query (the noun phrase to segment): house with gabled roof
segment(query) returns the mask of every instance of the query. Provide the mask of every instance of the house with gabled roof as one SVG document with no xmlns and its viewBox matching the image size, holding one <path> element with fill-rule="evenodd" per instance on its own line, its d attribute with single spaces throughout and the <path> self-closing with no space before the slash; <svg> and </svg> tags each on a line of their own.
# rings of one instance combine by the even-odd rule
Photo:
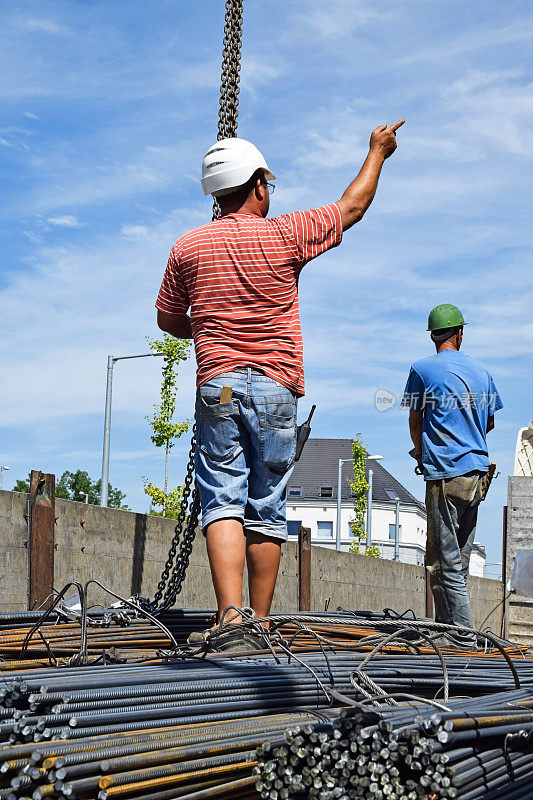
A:
<svg viewBox="0 0 533 800">
<path fill-rule="evenodd" d="M 296 464 L 287 488 L 287 521 L 290 540 L 297 538 L 300 525 L 310 528 L 312 544 L 333 548 L 339 545 L 341 550 L 347 551 L 354 540 L 350 525 L 354 515 L 353 498 L 349 482 L 352 477 L 352 439 L 310 439 L 305 445 L 301 458 Z M 424 565 L 427 526 L 425 505 L 413 495 L 385 468 L 380 460 L 368 459 L 366 465 L 366 478 L 372 472 L 371 543 L 378 548 L 383 558 L 419 565 Z M 473 574 L 484 575 L 485 549 L 475 544 L 470 570 Z M 341 473 L 340 534 L 337 538 L 339 460 Z"/>
</svg>

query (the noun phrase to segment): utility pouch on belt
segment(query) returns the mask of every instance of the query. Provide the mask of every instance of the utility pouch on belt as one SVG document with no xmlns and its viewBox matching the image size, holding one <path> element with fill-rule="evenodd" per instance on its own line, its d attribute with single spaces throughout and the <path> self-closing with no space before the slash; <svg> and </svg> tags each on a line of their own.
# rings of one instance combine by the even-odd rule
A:
<svg viewBox="0 0 533 800">
<path fill-rule="evenodd" d="M 316 407 L 314 404 L 306 421 L 297 427 L 297 435 L 295 457 L 295 461 L 298 461 L 302 453 L 304 445 L 309 437 L 311 430 L 310 422 Z"/>
<path fill-rule="evenodd" d="M 497 466 L 495 463 L 491 463 L 485 475 L 481 479 L 481 501 L 485 500 L 486 497 L 493 479 L 500 473 L 496 473 Z"/>
</svg>

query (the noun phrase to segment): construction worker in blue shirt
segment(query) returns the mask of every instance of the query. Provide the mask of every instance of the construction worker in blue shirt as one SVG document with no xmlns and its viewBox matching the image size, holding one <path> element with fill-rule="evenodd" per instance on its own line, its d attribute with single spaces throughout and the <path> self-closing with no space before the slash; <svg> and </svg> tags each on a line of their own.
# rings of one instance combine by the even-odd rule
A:
<svg viewBox="0 0 533 800">
<path fill-rule="evenodd" d="M 488 432 L 494 428 L 494 415 L 503 405 L 490 374 L 481 364 L 460 351 L 465 323 L 461 311 L 450 303 L 436 306 L 429 314 L 428 327 L 437 354 L 419 360 L 412 365 L 404 393 L 403 405 L 410 408 L 409 426 L 419 473 L 423 474 L 426 484 L 427 531 L 426 562 L 434 599 L 436 622 L 473 629 L 473 624 L 466 584 L 470 558 L 475 536 L 478 507 L 487 489 L 487 477 L 490 465 L 486 437 Z M 466 632 L 452 631 L 446 635 L 453 643 L 469 647 L 475 645 L 475 634 Z"/>
</svg>

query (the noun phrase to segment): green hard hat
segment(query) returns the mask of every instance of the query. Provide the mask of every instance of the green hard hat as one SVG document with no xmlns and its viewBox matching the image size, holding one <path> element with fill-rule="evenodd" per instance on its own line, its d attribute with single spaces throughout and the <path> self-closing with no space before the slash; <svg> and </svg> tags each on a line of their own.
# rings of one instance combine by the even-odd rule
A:
<svg viewBox="0 0 533 800">
<path fill-rule="evenodd" d="M 457 307 L 451 304 L 441 304 L 432 309 L 428 318 L 428 331 L 433 331 L 465 325 L 462 313 Z"/>
</svg>

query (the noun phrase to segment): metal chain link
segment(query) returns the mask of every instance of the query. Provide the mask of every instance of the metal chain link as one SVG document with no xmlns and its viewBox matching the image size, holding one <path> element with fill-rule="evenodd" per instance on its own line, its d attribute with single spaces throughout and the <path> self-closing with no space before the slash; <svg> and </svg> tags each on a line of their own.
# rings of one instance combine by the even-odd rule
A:
<svg viewBox="0 0 533 800">
<path fill-rule="evenodd" d="M 242 35 L 243 0 L 227 0 L 226 4 L 221 81 L 219 107 L 219 116 L 217 140 L 235 137 L 238 123 L 239 85 L 240 79 Z M 213 221 L 220 217 L 220 207 L 216 199 L 213 199 Z"/>
<path fill-rule="evenodd" d="M 150 604 L 150 610 L 160 612 L 172 606 L 181 590 L 195 537 L 199 514 L 199 497 L 197 488 L 194 482 L 194 456 L 196 444 L 196 426 L 194 425 L 188 464 L 175 531 L 171 544 L 166 563 L 154 597 Z M 177 553 L 178 545 L 180 545 L 179 553 Z"/>
<path fill-rule="evenodd" d="M 182 588 L 196 533 L 200 511 L 199 493 L 194 478 L 194 457 L 196 445 L 196 426 L 194 426 L 186 474 L 177 522 L 167 559 L 153 600 L 147 604 L 151 613 L 160 613 L 173 605 Z M 239 97 L 239 90 L 241 59 L 243 0 L 227 0 L 224 32 L 219 117 L 217 139 L 236 137 Z M 213 221 L 220 217 L 220 208 L 215 198 L 213 205 Z"/>
</svg>

